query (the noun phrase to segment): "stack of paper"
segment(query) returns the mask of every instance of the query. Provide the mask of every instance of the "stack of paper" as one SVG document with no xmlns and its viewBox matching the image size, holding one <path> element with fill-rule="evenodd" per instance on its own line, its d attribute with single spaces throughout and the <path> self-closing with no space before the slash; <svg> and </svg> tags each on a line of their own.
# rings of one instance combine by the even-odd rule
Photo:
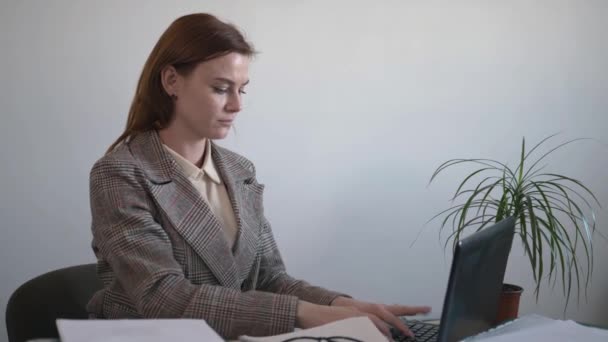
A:
<svg viewBox="0 0 608 342">
<path fill-rule="evenodd" d="M 509 342 L 514 341 L 529 341 L 542 342 L 547 341 L 556 342 L 567 341 L 604 342 L 608 341 L 608 330 L 586 327 L 572 321 L 555 320 L 545 317 L 533 314 L 524 316 L 511 322 L 466 340 L 467 341 Z"/>
<path fill-rule="evenodd" d="M 61 342 L 151 342 L 184 341 L 224 342 L 222 338 L 202 320 L 192 319 L 157 319 L 89 320 L 77 320 L 57 319 L 57 325 Z"/>
</svg>

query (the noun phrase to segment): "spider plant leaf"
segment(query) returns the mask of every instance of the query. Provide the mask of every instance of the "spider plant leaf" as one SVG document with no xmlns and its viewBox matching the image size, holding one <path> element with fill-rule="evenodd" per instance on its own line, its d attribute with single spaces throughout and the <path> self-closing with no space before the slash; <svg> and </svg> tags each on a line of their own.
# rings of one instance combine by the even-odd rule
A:
<svg viewBox="0 0 608 342">
<path fill-rule="evenodd" d="M 480 173 L 484 171 L 492 169 L 493 168 L 485 167 L 487 168 L 482 168 L 475 171 L 468 175 L 461 183 L 457 189 L 455 194 L 453 198 L 451 199 L 453 200 L 457 197 L 463 187 L 471 178 Z M 482 182 L 478 184 L 477 189 L 484 183 Z"/>
<path fill-rule="evenodd" d="M 575 237 L 580 236 L 585 250 L 585 254 L 588 267 L 586 284 L 588 285 L 589 278 L 592 271 L 589 267 L 593 264 L 593 255 L 591 234 L 584 213 L 577 203 L 570 199 L 567 192 L 562 188 L 561 184 L 552 181 L 552 185 L 561 191 L 566 200 L 568 205 L 567 210 L 557 205 L 558 210 L 564 213 L 569 218 L 570 218 L 575 228 Z M 578 223 L 579 219 L 583 224 L 583 228 L 582 230 Z M 584 231 L 587 236 L 582 236 Z"/>
<path fill-rule="evenodd" d="M 491 191 L 491 189 L 494 185 L 493 184 L 489 184 L 483 185 L 483 183 L 488 180 L 486 179 L 485 179 L 477 185 L 475 189 L 471 189 L 463 190 L 459 191 L 454 198 L 451 199 L 452 202 L 459 197 L 463 197 L 470 194 L 475 194 L 475 197 L 486 191 Z M 490 178 L 494 178 L 492 177 L 487 177 Z"/>
<path fill-rule="evenodd" d="M 586 274 L 586 281 L 585 279 L 586 288 L 588 288 L 588 285 L 592 271 L 593 259 L 593 251 L 592 240 L 588 240 L 583 234 L 588 228 L 586 219 L 583 215 L 579 216 L 571 212 L 568 212 L 560 208 L 558 211 L 562 211 L 568 217 L 569 217 L 575 226 L 575 248 L 579 236 L 584 248 L 586 260 L 587 269 Z M 582 225 L 585 229 L 580 228 L 577 220 L 581 220 Z"/>
<path fill-rule="evenodd" d="M 573 188 L 565 184 L 557 182 L 556 180 L 544 180 L 534 182 L 543 188 L 547 188 L 550 189 L 551 187 L 555 187 L 555 183 L 560 185 L 562 189 L 565 189 L 572 193 L 576 195 L 576 197 L 583 201 L 585 204 L 589 209 L 593 209 L 593 205 L 588 201 L 586 197 L 581 194 L 580 192 Z M 562 193 L 564 192 L 560 190 L 561 194 Z M 527 187 L 526 190 L 528 190 Z"/>
<path fill-rule="evenodd" d="M 556 228 L 553 222 L 552 205 L 547 196 L 540 186 L 539 187 L 536 183 L 532 183 L 532 186 L 536 187 L 537 190 L 540 194 L 543 200 L 544 201 L 537 200 L 541 206 L 542 210 L 548 218 L 548 227 L 554 239 L 556 238 Z M 564 272 L 563 255 L 562 257 L 562 279 L 563 285 L 565 285 Z M 530 207 L 533 204 L 531 199 L 528 195 L 528 200 Z M 534 215 L 534 220 L 538 219 Z"/>
<path fill-rule="evenodd" d="M 467 215 L 469 209 L 478 207 L 479 200 L 474 200 L 477 196 L 485 191 L 487 187 L 491 187 L 491 184 L 481 188 L 476 188 L 465 203 L 460 213 L 458 226 L 456 228 L 456 233 L 455 238 L 457 241 L 460 240 L 460 236 L 462 231 L 467 225 L 465 224 Z"/>
<path fill-rule="evenodd" d="M 538 252 L 538 257 L 537 261 L 538 263 L 538 280 L 535 291 L 536 295 L 537 302 L 540 290 L 540 284 L 542 280 L 543 270 L 543 259 L 542 240 L 540 231 L 532 203 L 530 196 L 526 196 L 525 206 L 527 209 L 528 216 L 530 220 L 530 225 L 531 233 L 533 240 L 533 249 Z"/>
<path fill-rule="evenodd" d="M 472 163 L 484 165 L 489 167 L 498 169 L 499 168 L 491 163 L 495 163 L 501 164 L 498 162 L 493 160 L 487 159 L 464 159 L 460 158 L 458 159 L 452 159 L 445 162 L 438 167 L 434 172 L 430 179 L 428 184 L 430 185 L 435 178 L 443 171 L 449 167 L 464 163 Z"/>
<path fill-rule="evenodd" d="M 561 270 L 562 270 L 561 274 L 562 284 L 562 292 L 563 290 L 565 295 L 566 286 L 565 281 L 565 268 L 564 257 L 562 249 L 562 246 L 568 246 L 556 232 L 553 224 L 549 218 L 547 221 L 537 216 L 538 221 L 544 226 L 548 229 L 551 234 L 552 241 L 556 241 L 555 244 L 555 248 L 557 248 Z M 542 202 L 539 202 L 540 206 L 543 206 Z M 552 246 L 552 251 L 554 250 Z"/>
<path fill-rule="evenodd" d="M 572 216 L 573 216 L 577 219 L 583 220 L 586 224 L 586 219 L 584 216 L 580 217 L 572 212 L 572 206 L 577 207 L 568 196 L 565 192 L 563 194 L 555 191 L 545 189 L 542 193 L 546 199 L 550 199 L 552 204 L 549 207 Z M 591 232 L 588 225 L 584 228 L 587 236 L 587 240 L 591 246 Z M 589 258 L 588 262 L 590 266 L 589 271 L 593 270 L 593 258 Z M 555 194 L 558 196 L 563 196 L 568 203 L 564 202 L 561 198 L 550 195 Z M 590 252 L 589 254 L 593 255 L 592 248 L 589 248 Z M 570 208 L 569 210 L 565 210 L 564 208 Z M 553 243 L 550 247 L 554 248 Z M 556 202 L 560 205 L 555 205 Z M 544 207 L 543 210 L 547 210 Z M 588 272 L 588 276 L 589 274 L 592 272 Z"/>
<path fill-rule="evenodd" d="M 521 155 L 520 162 L 519 167 L 518 165 L 519 171 L 519 183 L 521 183 L 523 179 L 523 175 L 525 156 L 525 138 L 523 138 L 522 141 Z"/>
<path fill-rule="evenodd" d="M 556 245 L 558 249 L 558 253 L 560 257 L 559 262 L 560 260 L 560 265 L 562 285 L 562 290 L 564 295 L 566 295 L 566 289 L 567 291 L 566 282 L 566 265 L 570 260 L 573 253 L 572 247 L 570 243 L 565 240 L 557 233 L 554 236 L 558 242 Z M 553 220 L 551 217 L 547 219 L 549 222 Z M 566 255 L 564 258 L 564 248 Z M 554 226 L 558 226 L 555 223 Z"/>
<path fill-rule="evenodd" d="M 463 206 L 463 204 L 458 204 L 460 205 L 456 205 L 442 211 L 434 216 L 429 220 L 424 224 L 427 224 L 431 222 L 435 219 L 439 217 L 447 212 L 451 211 L 452 210 Z"/>
<path fill-rule="evenodd" d="M 495 176 L 490 176 L 492 177 L 487 177 L 483 179 L 474 191 L 478 191 L 479 189 L 480 194 L 484 192 L 482 199 L 478 200 L 482 203 L 485 203 L 487 198 L 489 194 L 494 188 L 496 184 L 500 182 L 500 179 L 497 181 L 491 184 L 485 184 L 482 188 L 481 185 L 490 180 L 500 178 Z M 484 206 L 485 205 L 478 205 L 478 210 L 475 215 L 479 215 L 479 213 Z"/>
<path fill-rule="evenodd" d="M 476 216 L 465 223 L 463 227 L 467 228 L 478 224 L 482 227 L 483 227 L 489 223 L 493 222 L 493 219 L 496 217 L 493 215 L 476 215 Z M 475 231 L 478 231 L 482 228 L 478 227 Z"/>
<path fill-rule="evenodd" d="M 583 184 L 583 183 L 576 179 L 557 174 L 551 173 L 546 173 L 542 175 L 551 176 L 552 176 L 560 180 L 564 180 L 572 182 L 584 189 L 595 201 L 597 205 L 601 208 L 602 208 L 601 204 L 597 198 L 592 191 Z"/>
<path fill-rule="evenodd" d="M 570 197 L 567 192 L 561 191 L 556 191 L 552 189 L 560 189 L 554 186 L 555 185 L 550 186 L 546 184 L 538 184 L 538 186 L 542 188 L 547 197 L 559 202 L 561 204 L 566 206 L 570 206 L 564 202 L 564 199 L 568 200 L 573 201 Z M 589 202 L 581 195 L 574 190 L 562 184 L 560 184 L 563 189 L 568 190 L 575 195 L 584 202 L 587 207 L 591 210 L 593 210 L 593 208 Z M 529 191 L 528 194 L 533 195 L 539 194 L 540 193 L 536 190 L 532 191 Z"/>
<path fill-rule="evenodd" d="M 553 213 L 553 209 L 549 208 L 544 209 L 549 222 L 553 221 L 552 226 L 557 227 L 555 238 L 562 244 L 558 244 L 561 258 L 560 258 L 562 278 L 562 288 L 566 297 L 566 308 L 570 298 L 572 283 L 572 279 L 573 275 L 571 271 L 573 266 L 577 272 L 576 276 L 578 280 L 578 260 L 575 252 L 576 248 L 562 223 L 557 219 Z M 563 245 L 567 254 L 565 260 L 568 264 L 564 266 L 564 260 L 562 248 Z M 545 204 L 540 201 L 538 201 L 542 208 Z"/>
<path fill-rule="evenodd" d="M 437 214 L 427 221 L 419 231 L 416 237 L 412 242 L 410 245 L 410 248 L 416 243 L 420 236 L 425 226 L 427 225 L 438 217 L 444 214 L 445 213 L 455 209 L 456 208 L 460 207 L 462 205 L 456 205 L 444 210 Z M 443 225 L 440 225 L 439 235 L 441 236 L 441 232 Z"/>
<path fill-rule="evenodd" d="M 528 170 L 524 176 L 524 178 L 531 172 L 533 171 L 537 164 L 549 155 L 555 151 L 565 146 L 577 141 L 584 140 L 591 140 L 588 138 L 578 138 L 560 144 L 557 146 L 553 148 L 544 154 L 532 164 L 532 165 Z"/>
<path fill-rule="evenodd" d="M 521 182 L 522 184 L 526 184 L 533 180 L 534 179 L 538 178 L 540 174 L 548 165 L 546 164 L 541 167 L 538 168 L 531 173 L 529 173 L 525 176 Z"/>
<path fill-rule="evenodd" d="M 435 178 L 444 170 L 449 167 L 459 164 L 466 163 L 473 163 L 486 166 L 500 171 L 504 170 L 509 171 L 510 175 L 514 178 L 514 176 L 511 170 L 507 165 L 495 160 L 489 159 L 481 159 L 455 159 L 449 160 L 440 165 L 435 171 L 431 177 L 428 184 L 430 185 Z"/>
<path fill-rule="evenodd" d="M 502 183 L 503 188 L 503 192 L 500 200 L 496 215 L 497 217 L 498 222 L 508 216 L 505 214 L 507 213 L 508 197 L 509 192 L 508 194 L 507 186 L 503 177 L 503 185 Z"/>
<path fill-rule="evenodd" d="M 561 236 L 564 237 L 568 247 L 567 252 L 567 263 L 568 271 L 564 270 L 564 272 L 567 276 L 568 282 L 566 289 L 566 308 L 569 302 L 571 292 L 573 275 L 571 270 L 574 267 L 576 271 L 577 284 L 579 283 L 578 258 L 576 254 L 576 244 L 573 244 L 572 240 L 569 235 L 566 228 L 560 220 L 553 214 L 553 210 L 551 210 L 550 219 L 553 220 L 555 224 L 559 229 L 562 234 Z"/>
<path fill-rule="evenodd" d="M 586 275 L 587 275 L 585 285 L 585 297 L 587 297 L 587 291 L 591 277 L 593 269 L 593 247 L 590 230 L 589 227 L 587 220 L 585 216 L 583 216 L 582 219 L 583 225 L 585 229 L 585 231 L 587 235 L 587 242 L 589 245 L 589 249 L 590 255 L 588 258 L 588 269 Z"/>
<path fill-rule="evenodd" d="M 469 197 L 469 198 L 465 204 L 461 213 L 459 220 L 458 226 L 456 229 L 455 241 L 459 241 L 460 240 L 460 236 L 465 227 L 464 224 L 465 224 L 467 212 L 470 207 L 473 200 L 474 200 L 475 194 L 474 194 Z"/>
<path fill-rule="evenodd" d="M 488 198 L 497 185 L 499 185 L 502 181 L 502 179 L 500 177 L 497 181 L 492 184 L 486 189 L 483 190 L 487 190 L 481 200 L 481 202 L 485 203 L 487 202 L 492 203 L 496 202 L 493 200 L 489 200 L 488 202 Z M 485 209 L 488 207 L 485 207 L 484 210 L 485 213 Z"/>
<path fill-rule="evenodd" d="M 581 278 L 579 270 L 579 264 L 575 258 L 573 256 L 571 267 L 573 266 L 575 270 L 576 278 L 577 297 L 577 299 L 580 299 L 580 278 Z"/>
<path fill-rule="evenodd" d="M 441 224 L 439 234 L 440 239 L 441 237 L 441 235 L 443 232 L 447 223 L 447 222 L 453 215 L 454 219 L 457 219 L 458 218 L 458 214 L 461 210 L 464 205 L 465 204 L 458 206 L 461 207 L 455 210 L 445 217 Z M 454 227 L 454 223 L 452 223 L 452 227 Z"/>
<path fill-rule="evenodd" d="M 576 239 L 575 244 L 575 248 L 579 237 L 580 237 L 584 248 L 585 248 L 585 254 L 587 258 L 587 262 L 591 263 L 592 252 L 591 247 L 591 240 L 589 240 L 582 234 L 586 229 L 581 228 L 578 223 L 579 219 L 583 224 L 583 228 L 586 221 L 582 213 L 577 214 L 571 210 L 567 210 L 557 205 L 552 206 L 552 210 L 560 212 L 564 214 L 568 218 L 573 222 L 574 228 L 574 235 Z"/>
<path fill-rule="evenodd" d="M 538 221 L 534 220 L 531 224 L 533 232 L 532 233 L 536 233 L 536 237 L 538 245 L 538 281 L 536 291 L 537 295 L 536 298 L 538 302 L 538 296 L 540 288 L 540 284 L 542 280 L 543 272 L 543 242 L 541 236 L 540 230 L 541 231 L 542 230 L 537 227 Z"/>
<path fill-rule="evenodd" d="M 536 252 L 533 247 L 531 249 L 528 240 L 528 235 L 526 226 L 526 222 L 525 213 L 521 212 L 519 216 L 519 225 L 521 228 L 520 236 L 525 248 L 525 253 L 528 257 L 533 271 L 533 275 L 535 283 L 537 282 L 536 267 Z"/>
<path fill-rule="evenodd" d="M 527 158 L 539 147 L 545 142 L 552 138 L 556 136 L 561 133 L 555 133 L 545 138 L 538 143 L 526 154 L 525 158 Z"/>
<path fill-rule="evenodd" d="M 593 222 L 592 231 L 596 233 L 597 233 L 608 242 L 608 238 L 602 234 L 599 230 L 596 229 L 596 220 L 595 213 L 592 209 L 591 211 L 592 221 Z"/>
<path fill-rule="evenodd" d="M 484 213 L 483 217 L 486 217 L 485 221 L 476 229 L 476 233 L 480 231 L 489 224 L 493 223 L 495 219 L 496 216 L 494 215 L 485 215 Z"/>
<path fill-rule="evenodd" d="M 549 269 L 548 282 L 551 282 L 551 278 L 557 279 L 557 277 L 553 277 L 555 270 L 557 267 L 556 259 L 558 258 L 557 246 L 559 245 L 552 233 L 549 229 L 545 221 L 539 216 L 535 216 L 536 220 L 537 220 L 539 229 L 538 230 L 544 239 L 550 246 L 549 253 L 550 251 L 550 264 Z M 531 206 L 536 210 L 537 209 L 542 212 L 542 209 L 539 209 L 534 205 Z"/>
</svg>

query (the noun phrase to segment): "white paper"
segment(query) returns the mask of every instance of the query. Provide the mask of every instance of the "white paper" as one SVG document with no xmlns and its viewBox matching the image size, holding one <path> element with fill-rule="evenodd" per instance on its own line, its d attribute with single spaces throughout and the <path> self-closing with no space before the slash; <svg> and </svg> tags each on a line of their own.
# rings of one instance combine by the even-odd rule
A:
<svg viewBox="0 0 608 342">
<path fill-rule="evenodd" d="M 57 319 L 57 325 L 61 342 L 151 342 L 184 341 L 199 341 L 220 342 L 224 341 L 215 331 L 208 326 L 204 320 L 196 319 L 135 319 L 107 320 L 77 320 Z"/>
<path fill-rule="evenodd" d="M 241 336 L 238 341 L 247 342 L 280 342 L 290 338 L 306 336 L 315 337 L 324 337 L 326 338 L 339 336 L 348 337 L 367 342 L 387 342 L 387 338 L 381 333 L 370 319 L 366 317 L 358 317 L 341 320 L 317 327 L 308 329 L 304 329 L 291 333 L 267 337 L 259 337 Z"/>
<path fill-rule="evenodd" d="M 468 342 L 473 341 L 480 341 L 487 338 L 497 336 L 503 335 L 512 332 L 539 326 L 550 323 L 554 322 L 554 320 L 550 318 L 535 314 L 528 314 L 516 319 L 500 325 L 487 331 L 481 333 L 477 335 L 464 339 Z"/>
<path fill-rule="evenodd" d="M 586 327 L 572 321 L 555 320 L 537 315 L 529 315 L 472 338 L 466 341 L 510 342 L 515 341 L 525 341 L 546 342 L 544 341 L 558 342 L 567 341 L 604 342 L 608 341 L 608 330 Z"/>
</svg>

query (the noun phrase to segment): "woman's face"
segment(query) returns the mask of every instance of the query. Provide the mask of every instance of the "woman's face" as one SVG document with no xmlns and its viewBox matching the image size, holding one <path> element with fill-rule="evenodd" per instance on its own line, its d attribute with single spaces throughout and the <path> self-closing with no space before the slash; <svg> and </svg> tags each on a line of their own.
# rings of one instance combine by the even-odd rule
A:
<svg viewBox="0 0 608 342">
<path fill-rule="evenodd" d="M 222 139 L 226 137 L 237 115 L 242 108 L 242 96 L 245 92 L 245 87 L 249 81 L 248 69 L 250 61 L 250 57 L 235 53 L 229 54 L 198 64 L 189 75 L 183 76 L 176 73 L 174 81 L 167 90 L 169 94 L 176 95 L 173 120 L 169 125 L 179 127 L 179 132 L 185 133 L 191 138 L 200 139 L 204 138 L 215 139 Z"/>
</svg>

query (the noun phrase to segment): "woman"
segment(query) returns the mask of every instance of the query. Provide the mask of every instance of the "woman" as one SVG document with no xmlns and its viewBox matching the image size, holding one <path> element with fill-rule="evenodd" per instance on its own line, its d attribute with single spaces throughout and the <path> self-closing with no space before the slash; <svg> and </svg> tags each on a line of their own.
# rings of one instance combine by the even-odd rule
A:
<svg viewBox="0 0 608 342">
<path fill-rule="evenodd" d="M 248 78 L 248 66 L 254 51 L 236 28 L 208 14 L 193 14 L 179 18 L 163 33 L 144 66 L 130 110 L 126 130 L 94 166 L 90 176 L 90 194 L 92 213 L 93 249 L 98 259 L 98 272 L 105 285 L 89 302 L 88 310 L 95 318 L 201 318 L 225 338 L 234 338 L 240 335 L 273 335 L 291 331 L 296 327 L 307 328 L 355 316 L 368 315 L 383 333 L 388 334 L 389 324 L 409 335 L 409 329 L 395 316 L 415 314 L 428 311 L 427 307 L 388 306 L 364 302 L 294 279 L 287 274 L 272 234 L 270 225 L 264 216 L 262 198 L 263 186 L 256 181 L 254 164 L 243 157 L 215 144 L 212 140 L 225 138 L 241 106 Z"/>
</svg>

